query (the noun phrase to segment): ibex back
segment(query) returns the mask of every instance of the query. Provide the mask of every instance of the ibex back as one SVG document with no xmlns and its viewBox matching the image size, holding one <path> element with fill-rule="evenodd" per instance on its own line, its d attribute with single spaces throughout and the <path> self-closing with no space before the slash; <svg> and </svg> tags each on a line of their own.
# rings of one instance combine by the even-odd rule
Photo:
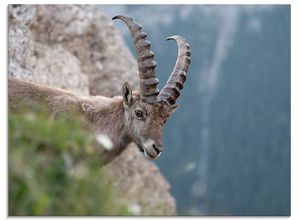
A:
<svg viewBox="0 0 300 220">
<path fill-rule="evenodd" d="M 160 92 L 157 88 L 158 80 L 155 76 L 155 70 L 156 64 L 154 60 L 154 54 L 150 49 L 150 42 L 145 39 L 147 34 L 141 30 L 141 26 L 135 23 L 131 17 L 122 15 L 118 15 L 112 19 L 120 19 L 126 23 L 132 35 L 136 49 L 140 80 L 140 90 L 133 92 L 129 84 L 125 82 L 122 88 L 123 96 L 119 96 L 111 98 L 101 96 L 89 97 L 83 97 L 64 90 L 49 87 L 10 78 L 8 86 L 9 104 L 12 105 L 20 100 L 24 103 L 39 102 L 45 100 L 48 107 L 52 114 L 57 115 L 66 115 L 69 111 L 74 111 L 82 115 L 92 131 L 100 133 L 107 136 L 111 141 L 113 145 L 113 150 L 103 150 L 103 155 L 106 162 L 110 161 L 120 154 L 130 142 L 134 142 L 142 153 L 149 158 L 154 159 L 160 155 L 163 149 L 162 138 L 163 125 L 170 114 L 178 108 L 176 101 L 186 79 L 186 75 L 190 61 L 190 53 L 189 46 L 185 39 L 179 36 L 173 36 L 166 39 L 172 39 L 176 41 L 178 46 L 178 57 L 174 68 L 166 84 Z"/>
</svg>

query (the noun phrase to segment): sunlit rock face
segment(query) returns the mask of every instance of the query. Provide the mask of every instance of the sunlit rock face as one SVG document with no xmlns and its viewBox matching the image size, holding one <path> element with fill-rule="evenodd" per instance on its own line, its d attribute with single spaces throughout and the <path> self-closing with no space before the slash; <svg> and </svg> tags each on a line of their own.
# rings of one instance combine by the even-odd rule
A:
<svg viewBox="0 0 300 220">
<path fill-rule="evenodd" d="M 45 84 L 66 88 L 86 94 L 113 96 L 120 94 L 122 82 L 126 81 L 131 82 L 133 89 L 137 89 L 139 84 L 138 80 L 137 65 L 135 60 L 125 45 L 121 36 L 112 22 L 100 13 L 96 7 L 86 6 L 9 6 L 9 74 L 16 77 Z M 55 74 L 53 78 L 47 76 Z"/>
<path fill-rule="evenodd" d="M 100 13 L 97 7 L 91 6 L 19 6 L 9 6 L 9 32 L 8 45 L 9 76 L 73 91 L 82 95 L 100 95 L 111 96 L 120 95 L 123 82 L 129 81 L 134 90 L 138 88 L 139 82 L 136 61 L 125 45 L 121 36 L 111 21 Z M 170 193 L 170 186 L 155 164 L 149 161 L 138 151 L 136 146 L 132 144 L 116 159 L 102 168 L 113 185 L 117 196 L 122 200 L 126 200 L 129 204 L 128 211 L 134 215 L 176 215 L 176 201 Z"/>
</svg>

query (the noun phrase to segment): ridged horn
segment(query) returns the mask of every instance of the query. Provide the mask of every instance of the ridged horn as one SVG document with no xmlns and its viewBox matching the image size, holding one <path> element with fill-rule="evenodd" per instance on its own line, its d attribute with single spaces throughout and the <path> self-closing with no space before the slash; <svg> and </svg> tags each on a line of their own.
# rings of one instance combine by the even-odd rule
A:
<svg viewBox="0 0 300 220">
<path fill-rule="evenodd" d="M 176 103 L 176 99 L 180 96 L 180 92 L 183 88 L 184 82 L 185 82 L 188 69 L 190 62 L 190 54 L 191 56 L 189 44 L 187 42 L 183 37 L 176 35 L 173 36 L 169 37 L 165 40 L 175 40 L 177 44 L 178 48 L 178 55 L 176 63 L 174 68 L 166 84 L 163 88 L 159 94 L 159 98 L 167 103 L 172 106 Z"/>
<path fill-rule="evenodd" d="M 134 22 L 132 17 L 123 15 L 117 15 L 111 19 L 119 19 L 123 21 L 128 27 L 132 36 L 136 50 L 137 56 L 138 65 L 140 81 L 140 92 L 141 100 L 146 103 L 154 103 L 158 101 L 158 97 L 159 91 L 157 87 L 159 80 L 156 78 L 154 70 L 156 66 L 156 62 L 154 60 L 154 53 L 150 49 L 151 43 L 145 39 L 148 34 L 142 31 L 142 26 Z"/>
</svg>

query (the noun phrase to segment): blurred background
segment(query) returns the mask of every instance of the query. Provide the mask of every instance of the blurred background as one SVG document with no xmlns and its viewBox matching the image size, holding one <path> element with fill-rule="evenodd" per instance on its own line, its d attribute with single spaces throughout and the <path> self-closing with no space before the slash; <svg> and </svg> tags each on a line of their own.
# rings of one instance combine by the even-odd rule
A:
<svg viewBox="0 0 300 220">
<path fill-rule="evenodd" d="M 183 215 L 221 215 L 290 215 L 290 6 L 286 5 L 217 6 L 207 5 L 158 5 L 107 5 L 98 7 L 109 19 L 117 14 L 128 14 L 141 24 L 147 33 L 158 64 L 156 71 L 162 88 L 174 66 L 177 55 L 177 48 L 175 42 L 166 42 L 164 38 L 176 34 L 184 36 L 190 44 L 192 55 L 187 81 L 178 103 L 182 106 L 166 123 L 164 131 L 164 154 L 156 161 L 162 172 L 171 183 L 171 193 L 176 197 L 178 214 Z M 126 26 L 121 22 L 115 22 L 133 53 L 135 54 L 133 43 Z"/>
</svg>

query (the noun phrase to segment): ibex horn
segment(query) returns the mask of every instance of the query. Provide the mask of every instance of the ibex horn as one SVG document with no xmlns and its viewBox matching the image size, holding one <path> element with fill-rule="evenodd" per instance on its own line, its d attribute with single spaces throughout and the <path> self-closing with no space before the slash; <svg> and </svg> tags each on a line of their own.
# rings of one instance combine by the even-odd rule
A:
<svg viewBox="0 0 300 220">
<path fill-rule="evenodd" d="M 154 53 L 150 49 L 151 43 L 145 39 L 148 33 L 142 32 L 142 27 L 138 24 L 134 22 L 132 17 L 123 15 L 117 15 L 111 19 L 119 19 L 126 23 L 130 31 L 132 37 L 134 41 L 135 49 L 136 47 L 138 65 L 140 81 L 140 90 L 141 100 L 146 103 L 154 103 L 159 101 L 158 98 L 159 91 L 157 87 L 159 80 L 155 76 L 155 72 L 154 70 L 156 66 L 156 62 L 154 60 Z"/>
<path fill-rule="evenodd" d="M 165 40 L 175 40 L 177 44 L 178 48 L 178 55 L 177 59 L 176 64 L 166 84 L 163 88 L 159 94 L 159 98 L 164 101 L 168 104 L 172 106 L 176 103 L 176 99 L 180 96 L 180 92 L 183 88 L 184 83 L 186 79 L 186 76 L 190 62 L 190 49 L 189 45 L 183 37 L 176 35 L 174 36 L 169 37 Z"/>
</svg>

